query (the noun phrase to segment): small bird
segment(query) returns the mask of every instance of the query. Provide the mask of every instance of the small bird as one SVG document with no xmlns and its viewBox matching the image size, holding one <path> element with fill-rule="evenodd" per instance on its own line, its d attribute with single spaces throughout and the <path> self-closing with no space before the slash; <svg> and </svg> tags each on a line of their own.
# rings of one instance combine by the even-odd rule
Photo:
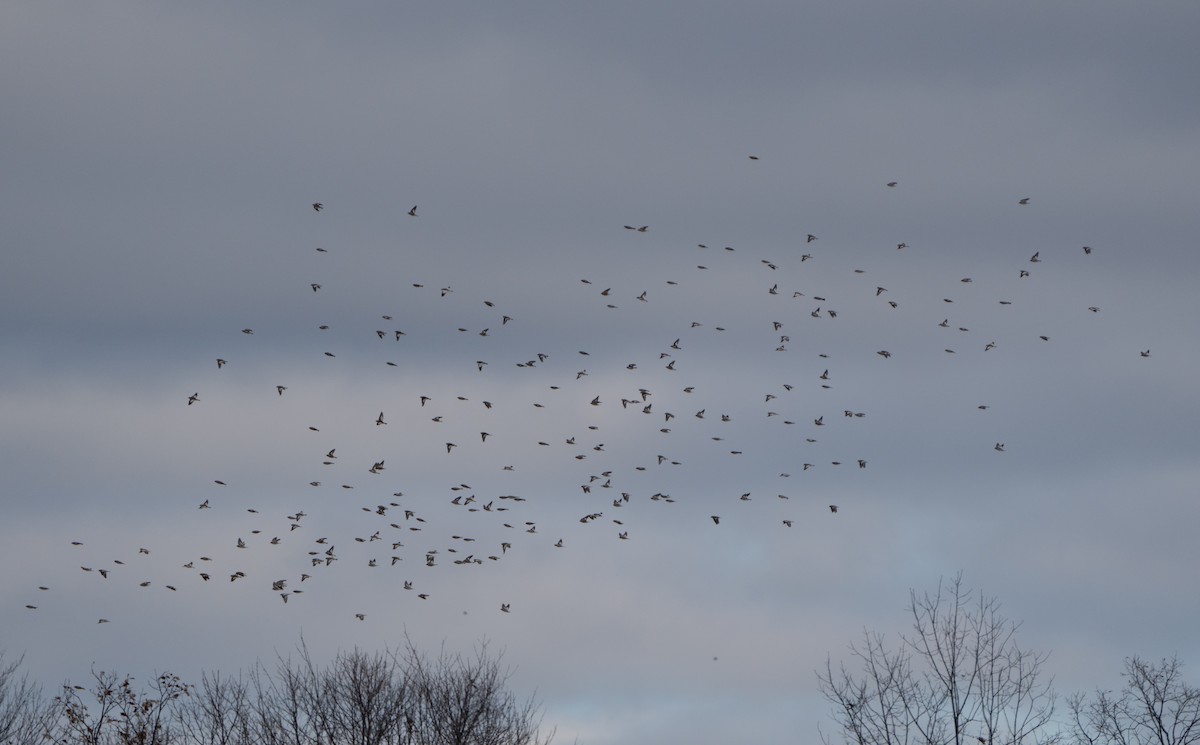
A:
<svg viewBox="0 0 1200 745">
<path fill-rule="evenodd" d="M 188 397 L 188 404 L 189 406 L 199 401 L 198 391 L 197 392 Z"/>
<path fill-rule="evenodd" d="M 417 205 L 414 205 L 408 212 L 409 217 L 410 216 L 417 217 Z"/>
<path fill-rule="evenodd" d="M 324 207 L 323 203 L 318 202 L 311 205 L 314 210 L 318 212 L 321 211 Z"/>
<path fill-rule="evenodd" d="M 897 186 L 898 182 L 894 181 L 890 181 L 892 182 L 887 182 L 886 186 L 889 187 L 893 187 Z"/>
<path fill-rule="evenodd" d="M 384 419 L 384 413 L 381 411 L 378 417 L 375 422 L 376 425 L 379 426 L 387 424 L 387 423 Z"/>
<path fill-rule="evenodd" d="M 311 283 L 310 286 L 312 288 L 313 292 L 317 292 L 320 288 L 321 290 L 322 285 L 318 283 Z"/>
<path fill-rule="evenodd" d="M 836 514 L 838 511 L 838 506 L 834 504 L 830 504 L 829 508 L 831 512 Z"/>
<path fill-rule="evenodd" d="M 1148 348 L 1147 350 L 1140 352 L 1140 356 L 1143 357 L 1150 357 L 1150 351 Z"/>
<path fill-rule="evenodd" d="M 712 515 L 711 518 L 714 523 L 715 524 L 719 524 L 720 518 L 720 517 L 716 515 Z"/>
<path fill-rule="evenodd" d="M 993 448 L 998 452 L 1005 452 L 1005 443 L 997 442 Z"/>
<path fill-rule="evenodd" d="M 287 386 L 277 385 L 276 388 L 279 396 L 282 396 L 284 391 L 287 390 Z"/>
<path fill-rule="evenodd" d="M 1019 200 L 1018 204 L 1021 205 L 1028 205 L 1030 201 L 1030 198 L 1026 197 Z"/>
<path fill-rule="evenodd" d="M 218 369 L 221 369 L 228 362 L 225 360 L 217 357 L 216 362 Z"/>
</svg>

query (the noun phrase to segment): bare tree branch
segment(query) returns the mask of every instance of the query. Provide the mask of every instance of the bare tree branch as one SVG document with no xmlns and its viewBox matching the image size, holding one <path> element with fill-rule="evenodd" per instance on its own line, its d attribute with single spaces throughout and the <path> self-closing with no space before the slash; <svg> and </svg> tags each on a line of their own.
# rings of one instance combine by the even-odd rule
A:
<svg viewBox="0 0 1200 745">
<path fill-rule="evenodd" d="M 818 688 L 833 708 L 832 712 L 846 742 L 858 745 L 1013 745 L 1056 743 L 1060 737 L 1052 731 L 1055 696 L 1041 669 L 1048 656 L 1021 649 L 1015 641 L 1018 625 L 1002 615 L 996 598 L 973 598 L 959 575 L 947 583 L 940 582 L 934 594 L 909 593 L 913 632 L 900 636 L 900 646 L 889 650 L 882 635 L 865 630 L 862 643 L 849 649 L 861 668 L 859 676 L 848 671 L 844 665 L 835 670 L 830 660 L 818 675 Z"/>
<path fill-rule="evenodd" d="M 1182 663 L 1175 657 L 1164 659 L 1155 665 L 1133 656 L 1125 661 L 1124 686 L 1119 694 L 1098 690 L 1090 700 L 1082 694 L 1071 697 L 1069 704 L 1073 733 L 1077 741 L 1089 745 L 1193 745 L 1200 742 L 1200 689 L 1186 683 L 1182 677 Z"/>
</svg>

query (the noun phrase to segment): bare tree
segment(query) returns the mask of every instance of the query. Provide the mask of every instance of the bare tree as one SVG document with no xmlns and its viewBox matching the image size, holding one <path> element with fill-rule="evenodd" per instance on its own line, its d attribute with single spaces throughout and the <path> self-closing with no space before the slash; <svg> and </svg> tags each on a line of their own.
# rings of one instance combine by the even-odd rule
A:
<svg viewBox="0 0 1200 745">
<path fill-rule="evenodd" d="M 404 658 L 404 667 L 414 705 L 411 711 L 410 727 L 414 745 L 546 745 L 553 737 L 553 732 L 540 740 L 540 708 L 533 698 L 521 702 L 506 686 L 512 671 L 501 666 L 501 657 L 489 655 L 485 641 L 477 647 L 472 657 L 444 652 L 431 662 L 409 642 Z"/>
<path fill-rule="evenodd" d="M 10 662 L 6 661 L 4 653 L 0 651 L 0 742 L 4 745 L 23 745 L 42 741 L 50 728 L 54 713 L 50 704 L 44 701 L 40 687 L 30 682 L 27 674 L 19 673 L 23 657 Z"/>
<path fill-rule="evenodd" d="M 913 633 L 900 636 L 900 646 L 890 650 L 883 635 L 865 630 L 862 643 L 849 646 L 862 671 L 853 674 L 843 663 L 836 670 L 831 660 L 817 673 L 819 691 L 833 707 L 833 714 L 846 742 L 861 745 L 960 745 L 977 742 L 986 745 L 1048 744 L 1060 741 L 1051 726 L 1056 696 L 1041 671 L 1047 656 L 1019 648 L 1015 636 L 1019 625 L 1001 614 L 998 600 L 981 596 L 974 600 L 959 574 L 947 584 L 940 582 L 934 594 L 910 592 Z"/>
<path fill-rule="evenodd" d="M 59 715 L 52 738 L 59 743 L 80 743 L 84 745 L 168 745 L 176 740 L 176 733 L 171 725 L 175 706 L 180 698 L 189 695 L 190 687 L 173 674 L 167 673 L 158 676 L 147 691 L 136 690 L 131 676 L 122 677 L 110 672 L 93 671 L 94 685 L 90 692 L 95 709 L 90 708 L 85 698 L 89 691 L 84 686 L 64 685 L 62 694 L 53 700 Z"/>
<path fill-rule="evenodd" d="M 40 705 L 41 693 L 15 674 L 18 664 L 4 665 L 0 656 L 0 745 L 27 745 L 48 740 L 63 745 L 405 745 L 547 745 L 553 735 L 540 739 L 540 708 L 533 698 L 522 702 L 505 687 L 510 674 L 482 643 L 471 657 L 445 653 L 431 661 L 409 642 L 403 650 L 370 654 L 361 651 L 339 652 L 327 666 L 316 663 L 302 639 L 295 656 L 280 657 L 271 669 L 259 662 L 249 673 L 232 678 L 206 672 L 197 688 L 168 673 L 160 674 L 146 689 L 135 688 L 132 677 L 92 670 L 93 686 L 66 685 L 50 704 Z"/>
<path fill-rule="evenodd" d="M 200 684 L 193 689 L 191 698 L 177 712 L 177 722 L 181 739 L 185 742 L 200 745 L 250 745 L 255 742 L 251 727 L 253 721 L 249 686 L 241 677 L 233 678 L 216 673 L 203 673 Z"/>
<path fill-rule="evenodd" d="M 1186 683 L 1182 677 L 1182 664 L 1177 658 L 1163 659 L 1157 665 L 1133 656 L 1125 661 L 1124 687 L 1119 693 L 1097 690 L 1091 701 L 1082 694 L 1074 695 L 1069 703 L 1073 733 L 1077 741 L 1089 745 L 1186 745 L 1200 743 L 1200 689 Z"/>
<path fill-rule="evenodd" d="M 339 653 L 330 666 L 315 677 L 319 701 L 313 702 L 313 709 L 320 712 L 319 720 L 326 742 L 351 745 L 400 745 L 406 741 L 407 683 L 399 673 L 396 657 L 389 653 L 366 654 L 356 649 L 349 653 Z M 306 658 L 305 663 L 311 665 L 311 661 Z"/>
</svg>

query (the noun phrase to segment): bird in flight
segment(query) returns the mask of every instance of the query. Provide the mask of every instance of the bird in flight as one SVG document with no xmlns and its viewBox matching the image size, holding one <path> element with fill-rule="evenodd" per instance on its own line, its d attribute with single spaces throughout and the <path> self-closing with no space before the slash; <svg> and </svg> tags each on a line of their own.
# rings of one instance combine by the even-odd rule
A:
<svg viewBox="0 0 1200 745">
<path fill-rule="evenodd" d="M 318 203 L 313 203 L 312 206 L 313 210 L 318 212 L 322 210 L 324 207 L 323 203 L 317 202 Z"/>
<path fill-rule="evenodd" d="M 406 213 L 410 216 L 417 217 L 417 205 L 415 205 Z M 435 222 L 437 222 L 436 219 Z"/>
</svg>

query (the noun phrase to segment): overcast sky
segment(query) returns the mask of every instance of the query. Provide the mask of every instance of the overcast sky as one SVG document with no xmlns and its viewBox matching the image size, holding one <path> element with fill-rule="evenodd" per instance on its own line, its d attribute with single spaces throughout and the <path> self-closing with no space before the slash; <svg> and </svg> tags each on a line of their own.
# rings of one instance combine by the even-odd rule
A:
<svg viewBox="0 0 1200 745">
<path fill-rule="evenodd" d="M 829 3 L 6 3 L 0 11 L 0 258 L 0 645 L 49 688 L 96 668 L 129 673 L 235 671 L 306 642 L 319 654 L 402 645 L 502 648 L 518 692 L 538 694 L 561 743 L 811 742 L 830 727 L 813 672 L 867 628 L 902 633 L 908 596 L 962 570 L 965 584 L 1000 599 L 1027 647 L 1047 652 L 1060 692 L 1116 685 L 1123 657 L 1178 655 L 1198 666 L 1200 332 L 1192 300 L 1199 271 L 1199 6 L 1192 2 L 852 2 Z M 309 552 L 334 546 L 336 562 L 314 567 Z"/>
</svg>

